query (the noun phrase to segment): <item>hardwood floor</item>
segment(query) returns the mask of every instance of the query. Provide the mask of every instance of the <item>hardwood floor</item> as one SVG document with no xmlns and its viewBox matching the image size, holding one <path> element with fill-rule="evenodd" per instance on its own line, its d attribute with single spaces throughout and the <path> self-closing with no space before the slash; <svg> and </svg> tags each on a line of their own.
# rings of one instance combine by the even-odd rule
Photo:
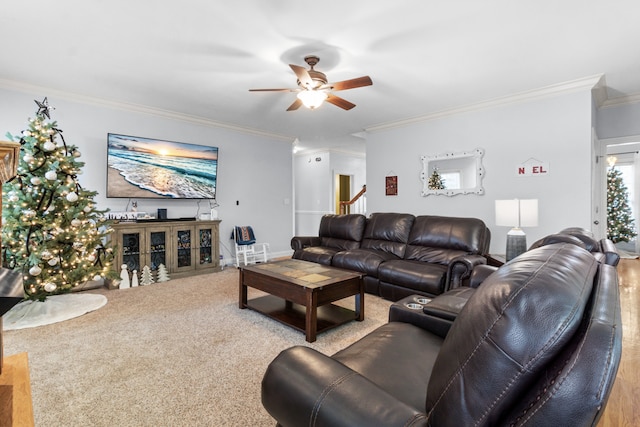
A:
<svg viewBox="0 0 640 427">
<path fill-rule="evenodd" d="M 597 427 L 613 427 L 640 426 L 640 260 L 623 259 L 618 266 L 620 295 L 621 299 L 621 317 L 623 328 L 622 358 L 615 382 L 607 406 Z"/>
</svg>

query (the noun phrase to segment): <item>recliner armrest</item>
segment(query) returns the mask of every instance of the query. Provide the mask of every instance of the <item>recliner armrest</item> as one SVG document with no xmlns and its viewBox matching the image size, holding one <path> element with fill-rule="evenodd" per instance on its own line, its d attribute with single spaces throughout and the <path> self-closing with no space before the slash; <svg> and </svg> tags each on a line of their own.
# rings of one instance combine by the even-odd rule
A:
<svg viewBox="0 0 640 427">
<path fill-rule="evenodd" d="M 271 416 L 282 426 L 310 425 L 317 426 L 363 426 L 368 425 L 387 426 L 426 426 L 426 415 L 400 401 L 361 375 L 339 362 L 309 347 L 298 346 L 282 351 L 269 365 L 262 381 L 262 403 Z"/>
<path fill-rule="evenodd" d="M 462 286 L 465 279 L 469 278 L 475 266 L 480 265 L 484 265 L 487 261 L 485 257 L 480 255 L 471 255 L 465 255 L 459 256 L 453 259 L 448 266 L 447 277 L 444 290 L 445 292 L 450 289 Z"/>
<path fill-rule="evenodd" d="M 487 265 L 477 265 L 473 270 L 470 277 L 469 282 L 469 287 L 473 288 L 477 288 L 487 277 L 497 271 L 498 267 Z"/>
<path fill-rule="evenodd" d="M 425 314 L 451 321 L 452 322 L 456 319 L 462 309 L 466 304 L 476 290 L 472 288 L 464 286 L 449 291 L 438 296 L 424 306 L 423 311 Z"/>
<path fill-rule="evenodd" d="M 399 322 L 411 324 L 419 328 L 430 332 L 444 339 L 452 325 L 453 321 L 434 316 L 427 314 L 421 309 L 412 309 L 407 307 L 405 303 L 412 302 L 414 296 L 410 296 L 392 304 L 389 310 L 389 322 Z"/>
<path fill-rule="evenodd" d="M 607 238 L 600 239 L 600 247 L 602 252 L 605 256 L 605 263 L 614 267 L 618 265 L 620 258 L 619 253 L 613 241 Z"/>
<path fill-rule="evenodd" d="M 315 246 L 319 246 L 321 243 L 321 238 L 318 236 L 294 236 L 291 240 L 291 247 L 294 251 L 303 249 L 308 247 Z"/>
</svg>

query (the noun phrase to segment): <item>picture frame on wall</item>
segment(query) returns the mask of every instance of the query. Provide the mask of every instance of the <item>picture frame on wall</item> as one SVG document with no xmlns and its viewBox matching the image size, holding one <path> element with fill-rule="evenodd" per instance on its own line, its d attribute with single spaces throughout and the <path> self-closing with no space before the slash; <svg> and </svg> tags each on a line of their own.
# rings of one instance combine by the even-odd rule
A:
<svg viewBox="0 0 640 427">
<path fill-rule="evenodd" d="M 385 177 L 385 195 L 388 196 L 397 196 L 398 192 L 398 181 L 397 176 L 389 176 Z"/>
</svg>

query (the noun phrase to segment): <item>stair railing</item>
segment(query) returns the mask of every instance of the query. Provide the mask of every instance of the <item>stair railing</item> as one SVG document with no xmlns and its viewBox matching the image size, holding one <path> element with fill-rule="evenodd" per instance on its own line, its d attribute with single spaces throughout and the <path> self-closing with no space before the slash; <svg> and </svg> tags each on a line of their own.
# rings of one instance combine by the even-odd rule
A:
<svg viewBox="0 0 640 427">
<path fill-rule="evenodd" d="M 340 203 L 339 210 L 340 214 L 355 213 L 366 214 L 366 185 L 364 185 L 361 191 L 349 201 L 341 201 Z"/>
</svg>

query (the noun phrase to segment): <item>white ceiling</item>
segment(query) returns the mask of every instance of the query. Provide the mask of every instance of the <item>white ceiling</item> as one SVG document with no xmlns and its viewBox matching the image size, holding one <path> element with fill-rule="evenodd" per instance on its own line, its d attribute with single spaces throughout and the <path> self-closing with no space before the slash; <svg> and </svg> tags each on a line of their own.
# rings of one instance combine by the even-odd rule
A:
<svg viewBox="0 0 640 427">
<path fill-rule="evenodd" d="M 453 0 L 449 1 L 417 0 L 324 0 L 217 0 L 150 1 L 116 0 L 5 0 L 0 12 L 0 86 L 39 87 L 51 101 L 55 93 L 144 106 L 299 140 L 302 148 L 327 148 L 350 145 L 351 149 L 364 150 L 364 140 L 351 136 L 369 128 L 600 74 L 605 75 L 608 100 L 640 101 L 640 1 L 636 0 Z M 285 111 L 296 95 L 288 92 L 257 93 L 247 91 L 251 88 L 295 87 L 296 79 L 288 64 L 306 65 L 302 58 L 311 53 L 321 57 L 316 69 L 325 72 L 332 82 L 370 75 L 374 85 L 335 93 L 358 106 L 347 112 L 328 103 L 316 110 Z"/>
</svg>

